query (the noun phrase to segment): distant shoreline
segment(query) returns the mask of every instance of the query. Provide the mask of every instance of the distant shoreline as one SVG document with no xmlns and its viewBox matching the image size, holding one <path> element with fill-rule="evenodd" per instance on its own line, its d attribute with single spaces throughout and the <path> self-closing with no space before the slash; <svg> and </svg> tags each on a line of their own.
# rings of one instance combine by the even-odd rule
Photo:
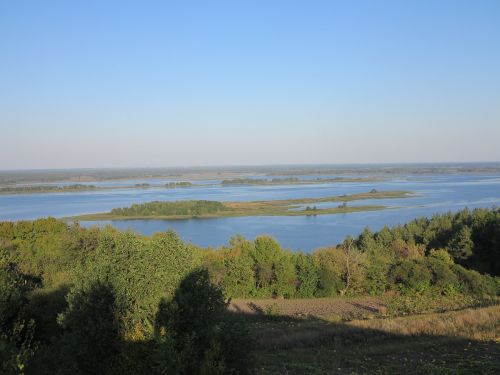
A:
<svg viewBox="0 0 500 375">
<path fill-rule="evenodd" d="M 406 163 L 392 164 L 388 163 L 366 164 L 336 164 L 295 165 L 255 166 L 186 167 L 178 168 L 90 168 L 66 169 L 14 170 L 0 170 L 0 187 L 13 187 L 21 185 L 46 184 L 54 184 L 66 182 L 77 184 L 110 181 L 139 180 L 155 180 L 160 179 L 180 181 L 219 180 L 255 178 L 257 176 L 272 178 L 281 176 L 285 177 L 318 175 L 327 178 L 337 177 L 348 178 L 355 178 L 382 179 L 410 174 L 417 175 L 450 174 L 500 174 L 500 162 L 470 162 L 468 163 Z"/>
<path fill-rule="evenodd" d="M 121 189 L 181 189 L 195 187 L 220 186 L 240 186 L 271 185 L 275 186 L 288 185 L 306 185 L 330 183 L 359 182 L 376 182 L 383 179 L 358 177 L 360 178 L 335 177 L 337 178 L 297 179 L 282 179 L 278 178 L 268 179 L 262 179 L 240 178 L 223 180 L 219 183 L 214 183 L 194 184 L 189 181 L 182 181 L 170 182 L 163 184 L 138 183 L 133 185 L 105 186 L 100 186 L 80 184 L 66 185 L 37 185 L 15 186 L 6 186 L 0 187 L 0 195 L 60 193 L 69 193 L 91 191 L 103 191 Z"/>
</svg>

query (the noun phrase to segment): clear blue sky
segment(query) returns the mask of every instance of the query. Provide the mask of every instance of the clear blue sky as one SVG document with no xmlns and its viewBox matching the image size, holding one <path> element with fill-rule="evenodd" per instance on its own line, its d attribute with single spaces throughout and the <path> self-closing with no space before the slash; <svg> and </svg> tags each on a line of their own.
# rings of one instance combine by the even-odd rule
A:
<svg viewBox="0 0 500 375">
<path fill-rule="evenodd" d="M 24 1 L 0 1 L 0 169 L 27 168 L 108 167 L 304 163 L 411 162 L 454 161 L 500 161 L 500 1 L 441 1 L 289 1 Z"/>
</svg>

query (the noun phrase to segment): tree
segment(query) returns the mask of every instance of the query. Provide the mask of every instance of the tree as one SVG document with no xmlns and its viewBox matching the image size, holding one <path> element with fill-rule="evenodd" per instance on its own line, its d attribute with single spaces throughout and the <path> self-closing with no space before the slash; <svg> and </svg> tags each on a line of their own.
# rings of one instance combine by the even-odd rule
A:
<svg viewBox="0 0 500 375">
<path fill-rule="evenodd" d="M 248 250 L 244 248 L 237 247 L 227 252 L 224 258 L 225 272 L 223 276 L 221 284 L 227 296 L 232 297 L 248 297 L 255 293 L 255 278 L 253 269 L 254 263 Z"/>
<path fill-rule="evenodd" d="M 25 275 L 21 274 L 15 264 L 5 264 L 0 258 L 0 372 L 3 374 L 24 374 L 27 365 L 34 354 L 36 347 L 34 339 L 35 322 L 26 316 L 27 292 L 32 289 L 34 285 L 30 281 Z"/>
<path fill-rule="evenodd" d="M 293 258 L 289 254 L 285 254 L 281 259 L 276 265 L 275 269 L 275 273 L 276 279 L 274 285 L 274 294 L 279 297 L 292 298 L 295 294 L 297 281 L 297 277 L 295 265 Z"/>
<path fill-rule="evenodd" d="M 366 256 L 359 252 L 358 248 L 355 248 L 353 239 L 349 236 L 344 241 L 341 246 L 337 248 L 339 255 L 339 269 L 342 279 L 344 282 L 344 288 L 340 290 L 340 295 L 353 294 L 359 292 L 365 279 L 366 267 Z"/>
<path fill-rule="evenodd" d="M 340 272 L 339 268 L 337 265 L 336 249 L 328 248 L 315 251 L 313 256 L 319 266 L 318 275 L 318 290 L 317 294 L 322 297 L 326 297 L 336 295 L 338 294 L 340 290 L 344 288 L 344 284 Z"/>
<path fill-rule="evenodd" d="M 260 236 L 255 239 L 254 243 L 254 247 L 251 254 L 254 261 L 254 267 L 256 283 L 256 290 L 259 295 L 266 296 L 270 296 L 272 292 L 272 285 L 276 278 L 275 269 L 277 264 L 282 257 L 282 250 L 278 243 L 272 238 L 268 236 Z"/>
<path fill-rule="evenodd" d="M 398 285 L 402 291 L 412 291 L 420 293 L 426 292 L 430 287 L 432 275 L 429 269 L 424 265 L 413 260 L 405 260 L 395 266 L 391 272 L 394 284 Z"/>
<path fill-rule="evenodd" d="M 224 321 L 223 317 L 226 309 L 226 303 L 221 289 L 211 284 L 209 275 L 206 269 L 198 269 L 189 274 L 180 284 L 173 297 L 170 301 L 165 300 L 161 302 L 155 325 L 155 337 L 160 346 L 160 350 L 155 353 L 155 369 L 157 373 L 189 374 L 206 374 L 247 373 L 251 367 L 248 361 L 248 337 L 243 330 L 236 331 L 236 326 Z"/>
<path fill-rule="evenodd" d="M 466 225 L 463 225 L 452 239 L 449 246 L 450 251 L 454 258 L 458 260 L 465 260 L 472 256 L 474 249 L 474 243 L 472 240 L 472 231 L 470 227 Z"/>
<path fill-rule="evenodd" d="M 131 232 L 121 232 L 111 229 L 105 229 L 100 234 L 97 248 L 95 252 L 87 257 L 84 263 L 76 272 L 74 279 L 74 293 L 88 290 L 91 284 L 98 282 L 112 285 L 115 299 L 115 307 L 124 325 L 124 338 L 136 341 L 150 337 L 153 333 L 153 325 L 159 302 L 164 296 L 172 296 L 181 281 L 196 265 L 196 258 L 194 252 L 190 250 L 174 232 L 157 233 L 150 239 Z"/>
<path fill-rule="evenodd" d="M 420 244 L 407 243 L 402 239 L 395 239 L 391 246 L 396 258 L 400 260 L 413 259 L 417 259 L 422 258 L 425 254 L 425 246 Z"/>
<path fill-rule="evenodd" d="M 97 282 L 82 290 L 75 290 L 68 295 L 68 308 L 59 318 L 59 322 L 63 328 L 63 334 L 58 346 L 60 354 L 60 360 L 64 365 L 59 367 L 69 374 L 105 374 L 113 367 L 114 358 L 118 353 L 123 331 L 120 318 L 116 308 L 113 287 L 109 284 Z"/>
<path fill-rule="evenodd" d="M 311 256 L 302 254 L 298 254 L 295 256 L 296 264 L 298 281 L 297 292 L 296 291 L 297 296 L 302 298 L 313 297 L 317 291 L 319 279 L 318 268 Z"/>
</svg>

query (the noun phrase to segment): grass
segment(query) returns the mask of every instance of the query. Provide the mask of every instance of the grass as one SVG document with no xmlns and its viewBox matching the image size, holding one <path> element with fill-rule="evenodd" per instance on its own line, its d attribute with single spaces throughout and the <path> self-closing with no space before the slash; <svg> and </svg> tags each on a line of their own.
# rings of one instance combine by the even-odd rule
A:
<svg viewBox="0 0 500 375">
<path fill-rule="evenodd" d="M 295 210 L 306 204 L 311 205 L 328 202 L 333 202 L 346 203 L 352 201 L 371 199 L 381 199 L 404 198 L 412 196 L 410 192 L 404 191 L 371 191 L 373 192 L 318 198 L 308 198 L 281 200 L 258 201 L 244 202 L 222 202 L 224 206 L 222 210 L 199 215 L 167 215 L 156 214 L 144 215 L 120 215 L 109 212 L 83 215 L 69 218 L 83 221 L 88 220 L 119 220 L 142 219 L 155 219 L 170 220 L 200 218 L 231 217 L 242 216 L 309 216 L 366 211 L 382 210 L 387 207 L 380 205 L 349 206 L 345 203 L 333 208 L 302 210 Z"/>
<path fill-rule="evenodd" d="M 486 307 L 470 308 L 459 311 L 390 318 L 379 316 L 367 315 L 362 319 L 344 321 L 340 315 L 338 319 L 323 319 L 316 316 L 295 317 L 287 315 L 269 315 L 264 308 L 261 313 L 247 314 L 240 312 L 256 342 L 257 351 L 255 357 L 257 374 L 407 374 L 411 375 L 424 374 L 500 374 L 500 305 Z M 355 302 L 364 302 L 360 299 L 350 299 Z M 338 303 L 345 303 L 347 299 L 340 299 Z M 336 305 L 335 300 L 331 299 L 331 304 Z"/>
</svg>

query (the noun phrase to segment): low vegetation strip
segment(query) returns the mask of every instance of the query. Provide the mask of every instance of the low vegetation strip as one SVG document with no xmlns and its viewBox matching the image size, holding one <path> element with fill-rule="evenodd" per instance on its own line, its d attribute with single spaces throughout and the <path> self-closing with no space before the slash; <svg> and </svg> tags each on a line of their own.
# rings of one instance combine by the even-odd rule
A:
<svg viewBox="0 0 500 375">
<path fill-rule="evenodd" d="M 107 213 L 91 214 L 74 217 L 79 220 L 140 219 L 177 219 L 223 217 L 246 216 L 293 216 L 329 214 L 364 211 L 385 209 L 385 206 L 379 205 L 349 206 L 347 202 L 370 199 L 382 199 L 405 198 L 413 196 L 410 192 L 402 191 L 379 191 L 373 190 L 369 192 L 347 195 L 318 198 L 307 198 L 279 200 L 241 202 L 224 202 L 201 200 L 173 201 L 174 202 L 157 201 L 134 205 L 124 208 L 116 208 Z M 315 206 L 302 209 L 302 205 L 311 205 L 331 202 L 340 202 L 339 206 L 330 208 L 319 208 Z"/>
</svg>

